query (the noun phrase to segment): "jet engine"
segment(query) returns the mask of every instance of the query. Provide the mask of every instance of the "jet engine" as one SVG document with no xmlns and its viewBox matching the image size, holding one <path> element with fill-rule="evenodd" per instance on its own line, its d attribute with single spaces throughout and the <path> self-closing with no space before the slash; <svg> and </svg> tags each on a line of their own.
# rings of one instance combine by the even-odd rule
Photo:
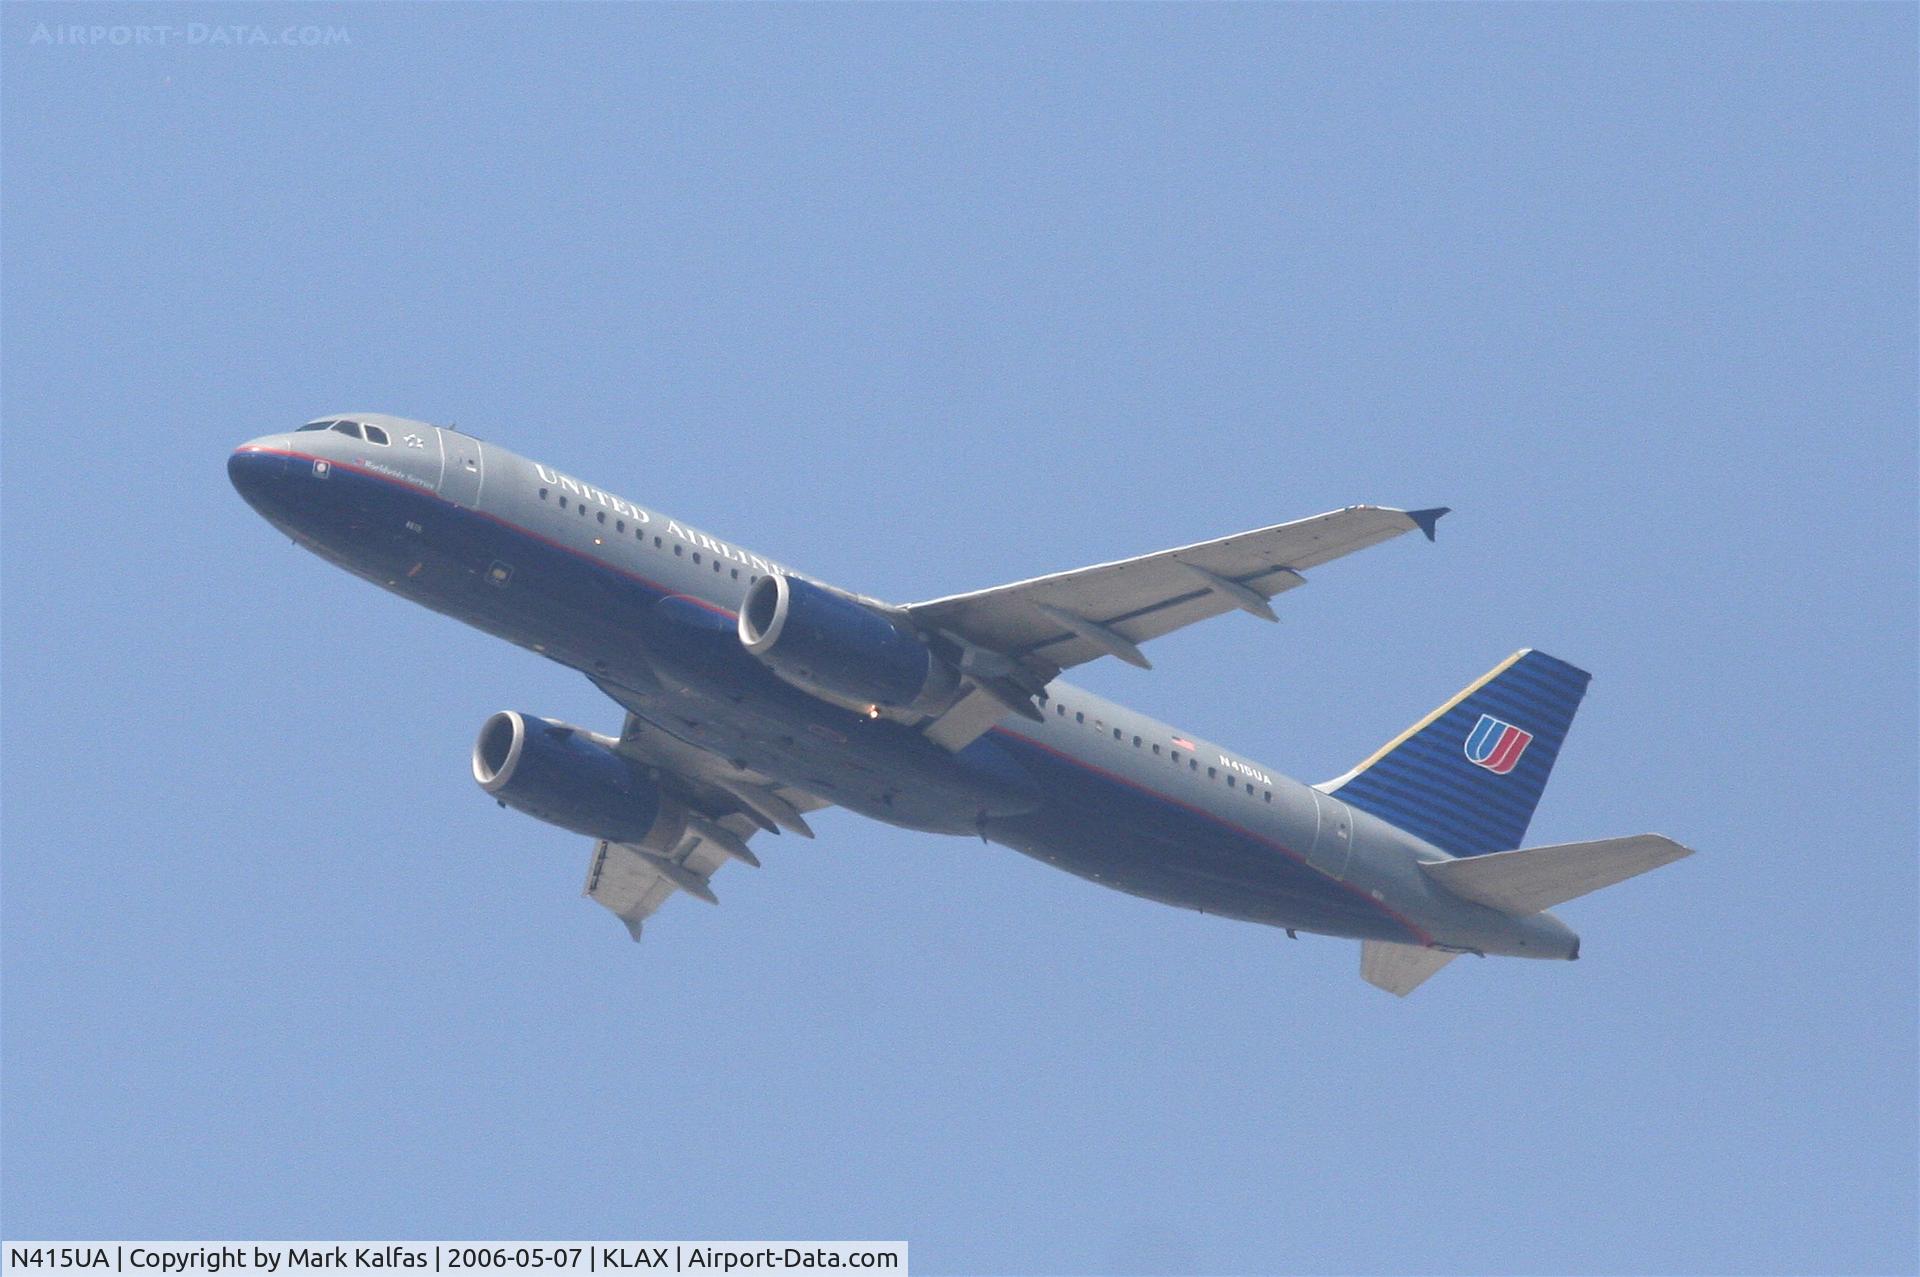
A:
<svg viewBox="0 0 1920 1277">
<path fill-rule="evenodd" d="M 785 681 L 815 695 L 861 709 L 914 714 L 934 713 L 948 706 L 960 681 L 956 667 L 933 652 L 926 639 L 907 623 L 862 600 L 800 578 L 777 573 L 762 578 L 750 588 L 739 613 L 737 633 L 745 649 Z"/>
<path fill-rule="evenodd" d="M 614 749 L 612 740 L 573 726 L 505 710 L 486 719 L 472 751 L 472 771 L 476 782 L 498 801 L 548 823 L 586 836 L 667 851 L 679 840 L 688 822 L 686 810 Z"/>
</svg>

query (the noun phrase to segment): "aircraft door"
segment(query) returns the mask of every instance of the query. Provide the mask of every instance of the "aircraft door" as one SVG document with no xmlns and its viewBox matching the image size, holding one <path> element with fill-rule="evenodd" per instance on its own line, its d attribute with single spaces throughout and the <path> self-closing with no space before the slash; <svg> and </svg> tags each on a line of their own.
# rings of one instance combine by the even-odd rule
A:
<svg viewBox="0 0 1920 1277">
<path fill-rule="evenodd" d="M 443 498 L 470 508 L 478 505 L 484 479 L 484 459 L 479 441 L 453 430 L 437 429 L 443 452 L 443 461 L 439 492 Z"/>
<path fill-rule="evenodd" d="M 1343 801 L 1310 789 L 1315 804 L 1317 821 L 1314 841 L 1307 858 L 1314 867 L 1337 879 L 1344 879 L 1352 845 L 1352 813 Z"/>
</svg>

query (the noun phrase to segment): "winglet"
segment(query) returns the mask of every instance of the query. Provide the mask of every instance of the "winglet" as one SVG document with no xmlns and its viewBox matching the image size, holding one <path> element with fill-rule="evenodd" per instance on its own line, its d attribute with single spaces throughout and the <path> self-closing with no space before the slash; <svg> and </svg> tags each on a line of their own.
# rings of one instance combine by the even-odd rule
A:
<svg viewBox="0 0 1920 1277">
<path fill-rule="evenodd" d="M 1435 541 L 1435 526 L 1440 518 L 1451 512 L 1449 507 L 1435 507 L 1426 509 L 1405 512 L 1430 542 Z"/>
</svg>

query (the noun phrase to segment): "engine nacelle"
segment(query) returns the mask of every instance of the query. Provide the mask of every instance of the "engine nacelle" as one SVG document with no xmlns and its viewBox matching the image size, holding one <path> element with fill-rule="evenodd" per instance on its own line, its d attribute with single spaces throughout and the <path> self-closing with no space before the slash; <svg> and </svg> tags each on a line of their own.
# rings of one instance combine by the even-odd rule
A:
<svg viewBox="0 0 1920 1277">
<path fill-rule="evenodd" d="M 645 846 L 662 852 L 671 850 L 686 829 L 686 810 L 613 748 L 613 741 L 570 725 L 503 710 L 485 721 L 473 749 L 472 769 L 475 780 L 498 801 L 545 822 L 593 838 Z"/>
<path fill-rule="evenodd" d="M 938 657 L 912 628 L 859 599 L 799 578 L 776 573 L 759 579 L 750 589 L 739 611 L 738 636 L 747 650 L 784 680 L 811 693 L 852 706 L 916 714 L 943 710 L 958 686 L 958 674 L 952 665 Z"/>
</svg>

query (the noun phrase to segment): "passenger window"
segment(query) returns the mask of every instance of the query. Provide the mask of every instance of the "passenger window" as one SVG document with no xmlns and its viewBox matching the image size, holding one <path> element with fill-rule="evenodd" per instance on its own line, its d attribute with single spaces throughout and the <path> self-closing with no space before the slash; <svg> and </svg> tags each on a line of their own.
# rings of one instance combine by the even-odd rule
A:
<svg viewBox="0 0 1920 1277">
<path fill-rule="evenodd" d="M 588 512 L 584 502 L 576 504 L 576 510 L 580 517 L 585 517 Z"/>
<path fill-rule="evenodd" d="M 1263 797 L 1264 801 L 1270 804 L 1273 796 L 1271 791 L 1264 791 Z"/>
<path fill-rule="evenodd" d="M 1190 770 L 1197 772 L 1198 768 L 1197 759 L 1189 758 L 1189 764 Z"/>
<path fill-rule="evenodd" d="M 1207 770 L 1207 775 L 1210 780 L 1218 778 L 1217 768 L 1210 766 Z"/>
<path fill-rule="evenodd" d="M 349 421 L 338 421 L 331 426 L 334 431 L 356 439 L 362 438 L 360 423 Z"/>
<path fill-rule="evenodd" d="M 1066 713 L 1066 708 L 1063 703 L 1056 703 L 1056 710 L 1057 716 L 1064 717 Z"/>
<path fill-rule="evenodd" d="M 539 489 L 538 495 L 540 499 L 545 500 L 549 499 L 549 489 L 543 487 Z"/>
<path fill-rule="evenodd" d="M 385 429 L 368 423 L 364 428 L 366 441 L 382 446 L 389 446 L 390 441 Z"/>
<path fill-rule="evenodd" d="M 684 556 L 684 547 L 677 543 L 674 549 L 674 554 L 677 556 Z"/>
<path fill-rule="evenodd" d="M 1227 776 L 1226 782 L 1229 789 L 1237 788 L 1236 781 L 1232 776 Z"/>
<path fill-rule="evenodd" d="M 622 534 L 624 534 L 626 527 L 624 520 L 616 520 L 616 531 Z"/>
<path fill-rule="evenodd" d="M 1116 740 L 1121 740 L 1123 735 L 1121 729 L 1117 727 L 1113 729 L 1113 738 Z"/>
<path fill-rule="evenodd" d="M 694 552 L 691 557 L 694 564 L 697 565 L 701 563 L 701 556 L 699 552 Z"/>
<path fill-rule="evenodd" d="M 739 579 L 740 574 L 737 568 L 732 568 L 730 572 L 731 579 L 735 580 Z"/>
<path fill-rule="evenodd" d="M 1084 712 L 1076 712 L 1075 716 L 1077 724 L 1085 724 L 1085 717 Z"/>
<path fill-rule="evenodd" d="M 653 536 L 653 544 L 655 548 L 661 548 L 663 544 L 661 537 L 657 536 Z"/>
<path fill-rule="evenodd" d="M 1132 739 L 1133 747 L 1140 748 L 1142 744 L 1142 738 L 1136 735 Z"/>
<path fill-rule="evenodd" d="M 606 523 L 606 515 L 604 511 L 597 512 L 597 521 L 603 525 Z"/>
<path fill-rule="evenodd" d="M 1152 745 L 1152 753 L 1157 756 L 1162 752 L 1159 744 L 1156 743 Z"/>
</svg>

